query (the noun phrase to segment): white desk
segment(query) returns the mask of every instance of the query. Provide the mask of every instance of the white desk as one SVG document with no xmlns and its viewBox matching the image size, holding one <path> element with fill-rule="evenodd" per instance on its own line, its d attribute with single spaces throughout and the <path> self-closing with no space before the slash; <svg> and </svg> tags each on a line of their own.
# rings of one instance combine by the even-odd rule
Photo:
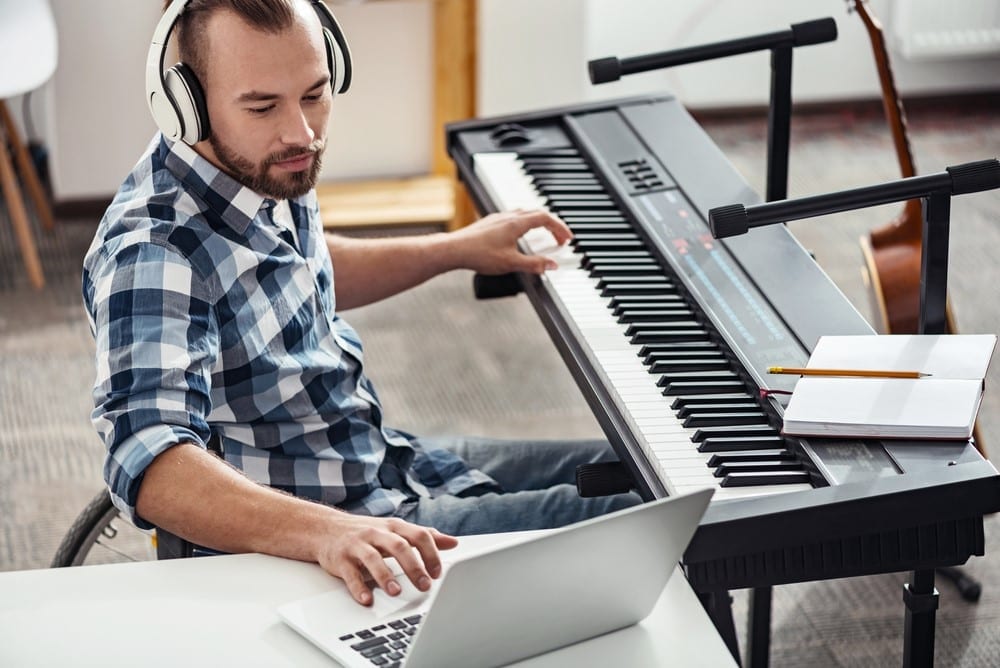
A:
<svg viewBox="0 0 1000 668">
<path fill-rule="evenodd" d="M 332 589 L 346 590 L 341 583 L 315 565 L 260 555 L 235 555 L 192 559 L 0 573 L 0 666 L 170 666 L 283 666 L 303 668 L 337 666 L 333 660 L 280 621 L 274 609 L 282 603 Z M 730 666 L 735 664 L 679 569 L 669 582 L 653 613 L 641 624 L 515 664 L 521 668 L 569 668 L 619 666 L 659 668 L 663 666 Z M 503 535 L 463 537 L 461 547 L 448 555 L 504 541 Z"/>
</svg>

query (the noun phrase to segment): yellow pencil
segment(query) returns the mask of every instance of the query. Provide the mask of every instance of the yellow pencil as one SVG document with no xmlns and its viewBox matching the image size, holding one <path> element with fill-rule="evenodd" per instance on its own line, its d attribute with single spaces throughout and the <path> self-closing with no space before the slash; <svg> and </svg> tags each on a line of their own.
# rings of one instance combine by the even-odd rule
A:
<svg viewBox="0 0 1000 668">
<path fill-rule="evenodd" d="M 919 378 L 932 375 L 916 371 L 898 370 L 841 369 L 807 368 L 772 366 L 768 368 L 768 372 L 774 374 L 785 374 L 823 376 L 879 377 L 890 378 Z"/>
</svg>

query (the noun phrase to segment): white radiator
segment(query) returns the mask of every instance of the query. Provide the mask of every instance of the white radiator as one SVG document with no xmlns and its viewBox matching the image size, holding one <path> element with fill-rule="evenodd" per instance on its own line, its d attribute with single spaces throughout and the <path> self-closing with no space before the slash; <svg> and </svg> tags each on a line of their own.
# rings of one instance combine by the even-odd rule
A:
<svg viewBox="0 0 1000 668">
<path fill-rule="evenodd" d="M 904 58 L 910 60 L 937 60 L 957 58 L 984 57 L 1000 54 L 1000 0 L 893 0 L 889 26 L 892 48 Z"/>
</svg>

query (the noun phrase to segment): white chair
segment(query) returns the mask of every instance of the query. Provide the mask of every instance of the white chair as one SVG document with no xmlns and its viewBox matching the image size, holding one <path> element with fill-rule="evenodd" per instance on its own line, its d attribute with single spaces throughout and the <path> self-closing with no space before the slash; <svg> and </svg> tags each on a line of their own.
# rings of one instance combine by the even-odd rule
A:
<svg viewBox="0 0 1000 668">
<path fill-rule="evenodd" d="M 35 210 L 44 228 L 50 231 L 54 226 L 52 212 L 28 153 L 5 103 L 6 99 L 16 97 L 37 89 L 50 79 L 55 70 L 57 59 L 57 41 L 55 24 L 48 0 L 0 0 L 0 186 L 30 283 L 37 289 L 44 287 L 45 281 L 14 166 L 15 160 L 21 177 L 34 204 Z"/>
</svg>

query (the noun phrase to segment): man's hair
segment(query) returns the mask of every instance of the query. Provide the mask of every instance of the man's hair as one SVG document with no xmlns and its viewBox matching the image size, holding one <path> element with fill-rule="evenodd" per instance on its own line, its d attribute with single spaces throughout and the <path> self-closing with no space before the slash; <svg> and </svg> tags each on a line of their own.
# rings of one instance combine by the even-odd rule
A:
<svg viewBox="0 0 1000 668">
<path fill-rule="evenodd" d="M 213 13 L 220 10 L 229 10 L 233 12 L 253 27 L 266 32 L 277 33 L 290 27 L 295 19 L 293 5 L 296 0 L 190 0 L 175 25 L 173 32 L 176 38 L 180 60 L 193 70 L 196 76 L 204 83 L 205 79 L 207 59 L 207 42 L 205 38 L 205 25 Z M 173 2 L 181 0 L 164 0 L 164 12 Z"/>
</svg>

